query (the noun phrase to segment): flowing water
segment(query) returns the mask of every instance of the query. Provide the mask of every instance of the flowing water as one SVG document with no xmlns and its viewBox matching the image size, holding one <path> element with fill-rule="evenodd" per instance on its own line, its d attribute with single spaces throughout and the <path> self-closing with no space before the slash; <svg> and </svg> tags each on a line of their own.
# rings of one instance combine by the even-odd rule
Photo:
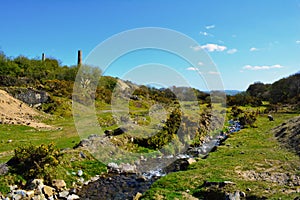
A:
<svg viewBox="0 0 300 200">
<path fill-rule="evenodd" d="M 201 146 L 197 147 L 190 148 L 183 154 L 175 155 L 177 156 L 168 158 L 176 161 L 164 168 L 159 168 L 155 170 L 151 170 L 140 174 L 116 173 L 108 173 L 107 175 L 100 177 L 97 181 L 91 182 L 87 185 L 83 186 L 79 194 L 82 199 L 97 200 L 101 199 L 106 200 L 106 199 L 117 200 L 126 200 L 124 199 L 132 200 L 138 192 L 143 193 L 148 190 L 153 183 L 161 177 L 171 172 L 186 170 L 189 164 L 187 160 L 190 158 L 199 157 L 205 158 L 208 154 L 221 144 L 220 143 L 226 139 L 228 134 L 239 131 L 241 127 L 239 123 L 234 121 L 229 121 L 229 132 L 225 134 L 221 132 L 217 135 L 212 137 L 207 137 Z"/>
</svg>

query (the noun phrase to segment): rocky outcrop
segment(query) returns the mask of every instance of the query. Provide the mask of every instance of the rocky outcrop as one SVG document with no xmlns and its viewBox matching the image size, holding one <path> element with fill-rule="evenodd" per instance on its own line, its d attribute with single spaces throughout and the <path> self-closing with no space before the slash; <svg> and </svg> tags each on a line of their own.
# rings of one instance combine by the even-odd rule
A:
<svg viewBox="0 0 300 200">
<path fill-rule="evenodd" d="M 50 101 L 50 95 L 46 92 L 44 91 L 31 88 L 20 88 L 22 87 L 17 88 L 13 87 L 15 88 L 4 88 L 7 92 L 16 98 L 25 103 L 32 106 L 37 105 L 44 103 L 46 103 Z"/>
<path fill-rule="evenodd" d="M 286 147 L 293 150 L 300 156 L 300 116 L 293 118 L 284 123 L 277 127 L 273 129 L 273 131 L 278 140 Z"/>
</svg>

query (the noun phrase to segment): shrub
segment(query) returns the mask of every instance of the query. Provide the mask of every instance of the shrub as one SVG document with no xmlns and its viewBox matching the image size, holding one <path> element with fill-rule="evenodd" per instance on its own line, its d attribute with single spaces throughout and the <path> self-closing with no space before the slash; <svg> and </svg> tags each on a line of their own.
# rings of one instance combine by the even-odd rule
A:
<svg viewBox="0 0 300 200">
<path fill-rule="evenodd" d="M 11 170 L 15 173 L 20 175 L 26 179 L 42 178 L 49 181 L 51 180 L 51 168 L 59 165 L 60 161 L 61 154 L 59 150 L 55 147 L 53 143 L 47 144 L 49 145 L 42 144 L 39 146 L 33 146 L 33 145 L 18 147 L 14 150 L 14 155 L 12 159 L 8 161 L 8 165 L 11 166 Z"/>
<path fill-rule="evenodd" d="M 233 106 L 231 110 L 231 115 L 234 119 L 239 121 L 242 126 L 249 126 L 253 127 L 255 122 L 257 118 L 257 113 L 253 111 L 245 111 L 236 106 Z"/>
</svg>

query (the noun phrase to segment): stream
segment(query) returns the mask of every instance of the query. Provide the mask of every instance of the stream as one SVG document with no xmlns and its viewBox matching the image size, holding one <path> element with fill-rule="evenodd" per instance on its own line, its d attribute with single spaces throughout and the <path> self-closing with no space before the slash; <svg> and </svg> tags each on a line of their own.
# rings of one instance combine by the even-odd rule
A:
<svg viewBox="0 0 300 200">
<path fill-rule="evenodd" d="M 117 173 L 111 172 L 101 177 L 97 180 L 86 185 L 84 185 L 79 193 L 81 199 L 97 200 L 101 199 L 126 200 L 132 200 L 137 193 L 143 193 L 148 190 L 155 181 L 171 172 L 187 170 L 189 164 L 188 159 L 200 157 L 205 159 L 211 151 L 214 151 L 222 142 L 226 140 L 229 134 L 239 131 L 241 127 L 239 123 L 235 121 L 229 121 L 230 126 L 228 127 L 229 131 L 226 133 L 221 132 L 213 137 L 211 136 L 206 138 L 201 146 L 197 147 L 191 147 L 183 154 L 176 155 L 176 156 L 169 159 L 176 160 L 166 167 L 155 170 L 151 170 L 140 174 L 134 173 Z M 159 159 L 154 162 L 158 163 Z M 167 159 L 169 158 L 162 158 Z"/>
</svg>

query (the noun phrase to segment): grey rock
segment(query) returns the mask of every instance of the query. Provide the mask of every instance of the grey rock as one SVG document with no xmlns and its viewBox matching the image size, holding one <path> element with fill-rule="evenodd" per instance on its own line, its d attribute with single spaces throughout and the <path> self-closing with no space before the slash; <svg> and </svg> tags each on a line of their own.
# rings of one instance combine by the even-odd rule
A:
<svg viewBox="0 0 300 200">
<path fill-rule="evenodd" d="M 1 165 L 0 163 L 0 175 L 4 175 L 8 173 L 9 169 L 7 164 L 6 163 L 2 163 Z"/>
<path fill-rule="evenodd" d="M 64 198 L 65 200 L 68 196 L 69 195 L 69 191 L 61 191 L 63 192 L 59 192 L 59 196 L 58 194 L 59 198 Z"/>
<path fill-rule="evenodd" d="M 16 89 L 19 90 L 17 94 L 15 94 L 15 98 L 16 98 L 30 105 L 33 105 L 45 103 L 49 101 L 50 100 L 50 96 L 47 92 L 38 90 L 32 88 L 28 88 L 22 89 L 24 88 L 20 88 Z"/>
<path fill-rule="evenodd" d="M 77 174 L 78 176 L 82 176 L 83 175 L 83 171 L 82 170 L 78 170 Z"/>
</svg>

